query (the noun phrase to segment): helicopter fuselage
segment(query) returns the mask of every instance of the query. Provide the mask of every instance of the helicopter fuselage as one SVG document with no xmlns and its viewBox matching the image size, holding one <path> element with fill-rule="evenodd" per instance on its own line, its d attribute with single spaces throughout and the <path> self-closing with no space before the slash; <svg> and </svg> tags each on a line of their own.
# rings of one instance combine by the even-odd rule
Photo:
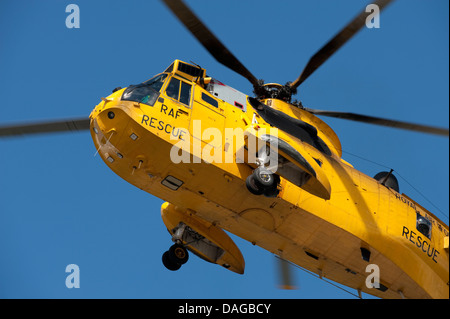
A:
<svg viewBox="0 0 450 319">
<path fill-rule="evenodd" d="M 105 163 L 118 175 L 133 185 L 210 224 L 230 232 L 320 276 L 382 298 L 449 298 L 448 281 L 448 227 L 432 214 L 408 197 L 357 170 L 342 158 L 341 144 L 332 129 L 317 117 L 284 101 L 276 99 L 264 99 L 263 103 L 296 119 L 300 119 L 317 130 L 317 137 L 327 145 L 328 153 L 285 133 L 279 134 L 308 161 L 317 173 L 316 180 L 321 189 L 314 186 L 302 188 L 281 176 L 277 196 L 269 197 L 252 194 L 246 189 L 246 179 L 257 165 L 240 160 L 235 156 L 240 145 L 248 150 L 246 141 L 233 143 L 235 137 L 227 134 L 227 129 L 257 130 L 263 127 L 270 127 L 247 100 L 247 96 L 205 76 L 204 70 L 194 71 L 179 68 L 182 62 L 178 60 L 150 84 L 154 93 L 148 94 L 144 86 L 134 86 L 118 90 L 98 104 L 91 114 L 91 133 L 95 146 Z M 367 284 L 368 265 L 376 265 L 379 269 L 379 286 L 374 288 Z M 428 231 L 419 225 L 419 216 L 430 222 Z M 287 161 L 286 166 L 295 166 Z"/>
</svg>

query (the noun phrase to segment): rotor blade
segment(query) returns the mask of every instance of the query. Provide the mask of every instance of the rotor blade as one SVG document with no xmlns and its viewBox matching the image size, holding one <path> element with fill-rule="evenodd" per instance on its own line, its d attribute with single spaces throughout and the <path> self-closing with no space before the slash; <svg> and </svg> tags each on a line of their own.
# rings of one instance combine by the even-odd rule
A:
<svg viewBox="0 0 450 319">
<path fill-rule="evenodd" d="M 290 84 L 291 88 L 297 88 L 301 84 L 317 69 L 329 58 L 343 45 L 361 29 L 365 25 L 367 16 L 371 14 L 363 10 L 357 17 L 346 26 L 327 43 L 318 51 L 311 57 L 306 66 L 299 77 L 295 81 Z M 373 3 L 379 7 L 380 11 L 393 0 L 379 0 Z"/>
<path fill-rule="evenodd" d="M 219 40 L 199 19 L 181 0 L 163 0 L 163 1 L 185 26 L 197 39 L 210 53 L 217 61 L 246 78 L 252 83 L 254 87 L 258 87 L 258 81 L 255 77 Z"/>
<path fill-rule="evenodd" d="M 384 126 L 408 130 L 425 133 L 440 135 L 449 137 L 449 129 L 441 128 L 437 127 L 418 124 L 411 123 L 400 121 L 381 118 L 376 117 L 344 112 L 334 111 L 328 111 L 305 108 L 304 109 L 312 114 L 344 119 L 355 121 L 367 123 Z"/>
<path fill-rule="evenodd" d="M 0 126 L 0 138 L 16 136 L 36 134 L 45 133 L 51 133 L 69 131 L 76 131 L 89 130 L 90 126 L 90 118 L 79 118 L 75 119 L 54 121 L 34 123 L 29 123 L 16 125 Z"/>
</svg>

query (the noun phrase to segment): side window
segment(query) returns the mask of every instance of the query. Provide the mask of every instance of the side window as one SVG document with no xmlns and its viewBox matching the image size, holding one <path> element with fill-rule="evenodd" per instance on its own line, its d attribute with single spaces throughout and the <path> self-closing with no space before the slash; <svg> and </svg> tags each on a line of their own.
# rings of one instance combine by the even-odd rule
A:
<svg viewBox="0 0 450 319">
<path fill-rule="evenodd" d="M 180 83 L 180 80 L 176 79 L 177 78 L 172 78 L 169 84 L 166 89 L 166 94 L 167 96 L 172 98 L 178 100 Z"/>
<path fill-rule="evenodd" d="M 190 101 L 191 93 L 191 85 L 180 80 L 175 78 L 172 78 L 166 89 L 166 95 L 169 97 L 179 101 L 180 102 L 186 105 L 189 105 Z"/>
<path fill-rule="evenodd" d="M 181 82 L 181 86 L 180 97 L 179 101 L 184 104 L 189 105 L 190 101 L 191 93 L 191 85 L 184 82 Z"/>
<path fill-rule="evenodd" d="M 202 100 L 217 108 L 218 108 L 218 101 L 204 93 L 202 93 Z"/>
</svg>

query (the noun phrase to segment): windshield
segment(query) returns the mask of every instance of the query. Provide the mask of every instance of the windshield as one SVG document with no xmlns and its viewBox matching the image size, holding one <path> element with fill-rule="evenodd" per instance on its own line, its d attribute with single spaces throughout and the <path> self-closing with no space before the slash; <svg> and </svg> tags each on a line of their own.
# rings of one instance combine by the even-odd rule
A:
<svg viewBox="0 0 450 319">
<path fill-rule="evenodd" d="M 165 79 L 167 78 L 167 74 L 161 74 L 156 76 L 149 80 L 137 85 L 130 85 L 124 92 L 122 96 L 122 100 L 133 101 L 146 104 L 152 106 L 153 106 L 157 99 L 159 95 L 159 91 L 164 83 Z"/>
<path fill-rule="evenodd" d="M 142 83 L 143 84 L 150 86 L 156 91 L 160 91 L 160 90 L 164 83 L 168 75 L 169 74 L 161 74 L 154 77 L 149 80 Z"/>
</svg>

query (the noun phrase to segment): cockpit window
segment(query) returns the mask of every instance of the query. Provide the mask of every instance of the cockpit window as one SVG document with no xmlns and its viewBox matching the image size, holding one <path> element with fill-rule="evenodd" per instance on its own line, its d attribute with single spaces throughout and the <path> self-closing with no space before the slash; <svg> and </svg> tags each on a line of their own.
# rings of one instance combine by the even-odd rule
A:
<svg viewBox="0 0 450 319">
<path fill-rule="evenodd" d="M 173 78 L 168 85 L 166 89 L 166 95 L 171 98 L 178 100 L 179 94 L 179 92 L 180 80 Z"/>
<path fill-rule="evenodd" d="M 182 103 L 188 106 L 189 106 L 191 97 L 191 84 L 189 84 L 176 78 L 172 77 L 172 78 L 166 88 L 166 95 L 171 98 L 177 100 Z"/>
<path fill-rule="evenodd" d="M 124 92 L 122 96 L 122 100 L 130 101 L 134 101 L 139 103 L 143 103 L 148 105 L 153 106 L 157 99 L 160 94 L 150 86 L 142 84 L 136 85 L 130 85 Z"/>
<path fill-rule="evenodd" d="M 164 82 L 168 75 L 166 74 L 160 74 L 143 83 L 144 84 L 151 86 L 155 91 L 160 91 L 161 87 L 163 86 Z"/>
<path fill-rule="evenodd" d="M 122 96 L 122 100 L 133 101 L 146 104 L 152 106 L 153 106 L 157 99 L 159 95 L 159 91 L 163 85 L 166 78 L 167 78 L 167 74 L 161 74 L 156 76 L 149 80 L 137 85 L 130 85 L 124 92 Z"/>
</svg>

